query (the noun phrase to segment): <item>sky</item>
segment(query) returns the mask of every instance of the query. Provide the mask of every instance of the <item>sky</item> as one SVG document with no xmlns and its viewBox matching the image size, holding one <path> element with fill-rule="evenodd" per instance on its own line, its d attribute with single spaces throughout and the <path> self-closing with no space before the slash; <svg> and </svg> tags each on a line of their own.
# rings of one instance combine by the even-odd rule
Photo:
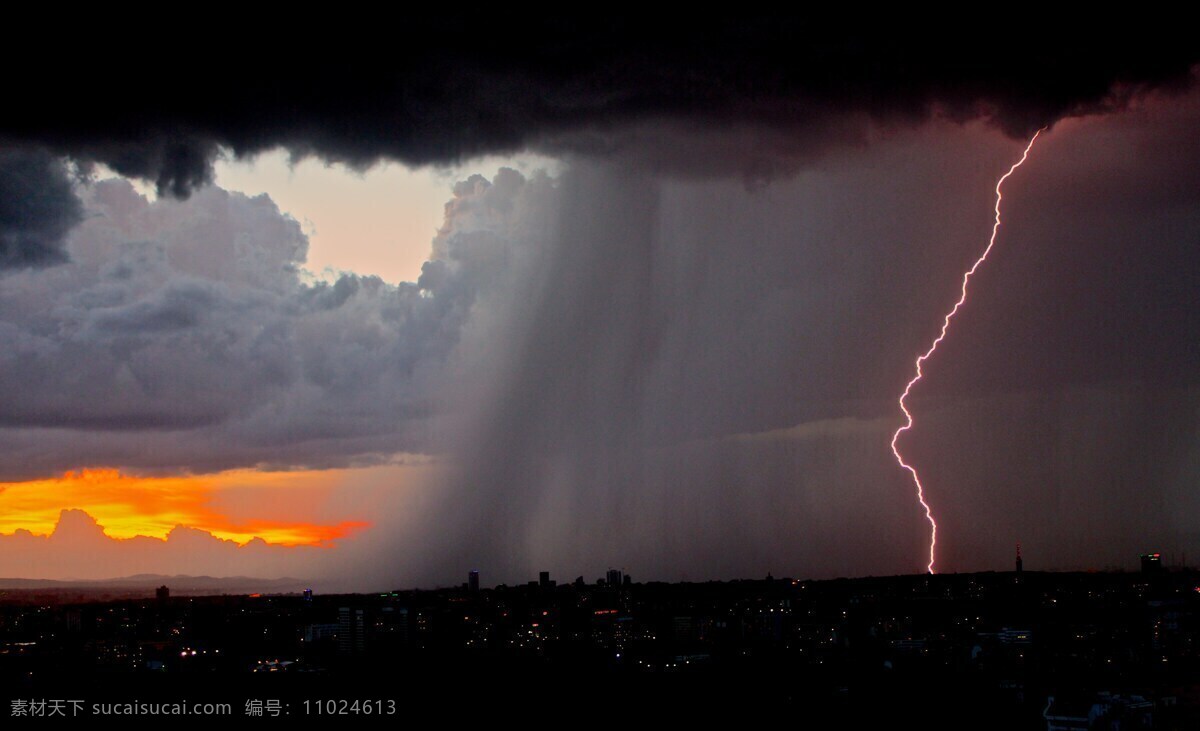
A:
<svg viewBox="0 0 1200 731">
<path fill-rule="evenodd" d="M 530 154 L 484 157 L 463 165 L 447 165 L 414 169 L 384 161 L 363 171 L 313 158 L 293 159 L 286 150 L 278 149 L 250 158 L 225 157 L 214 162 L 214 183 L 223 189 L 253 196 L 266 193 L 283 212 L 298 220 L 309 244 L 303 267 L 316 278 L 335 279 L 341 271 L 376 276 L 391 284 L 416 281 L 429 254 L 431 241 L 443 221 L 443 208 L 454 182 L 479 170 L 493 170 L 504 165 L 521 171 L 556 170 L 555 160 Z M 155 194 L 153 187 L 135 181 L 152 198 Z"/>
<path fill-rule="evenodd" d="M 901 447 L 920 472 L 938 525 L 939 571 L 1007 570 L 1019 541 L 1027 569 L 1133 568 L 1138 552 L 1200 556 L 1198 357 L 1200 99 L 1193 42 L 1143 53 L 1082 40 L 998 64 L 985 43 L 902 47 L 877 34 L 810 39 L 789 23 L 698 24 L 704 44 L 678 29 L 598 25 L 524 28 L 521 43 L 500 47 L 477 25 L 453 51 L 424 39 L 401 53 L 246 75 L 263 58 L 180 60 L 151 99 L 119 85 L 78 89 L 84 110 L 103 97 L 105 115 L 68 114 L 64 99 L 22 109 L 0 126 L 0 577 L 103 578 L 142 573 L 301 577 L 334 591 L 458 584 L 475 568 L 487 584 L 527 581 L 544 569 L 563 581 L 620 567 L 639 581 L 880 575 L 923 572 L 930 536 L 911 483 L 887 445 L 903 418 L 896 401 L 991 232 L 996 182 L 1043 126 L 1027 161 L 1005 184 L 1000 238 L 908 404 L 916 420 Z M 13 95 L 33 94 L 39 80 L 26 78 Z"/>
</svg>

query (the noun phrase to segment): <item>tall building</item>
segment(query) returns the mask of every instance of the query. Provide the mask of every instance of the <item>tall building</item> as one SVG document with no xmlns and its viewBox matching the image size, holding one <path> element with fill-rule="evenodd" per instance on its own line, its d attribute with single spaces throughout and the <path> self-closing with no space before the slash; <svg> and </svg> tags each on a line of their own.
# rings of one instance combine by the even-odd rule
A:
<svg viewBox="0 0 1200 731">
<path fill-rule="evenodd" d="M 473 569 L 469 572 L 468 581 L 468 590 L 471 592 L 479 592 L 479 570 Z"/>
<path fill-rule="evenodd" d="M 548 571 L 543 571 L 539 573 L 539 586 L 544 589 L 552 588 L 556 583 L 550 580 Z"/>
<path fill-rule="evenodd" d="M 410 641 L 409 618 L 409 612 L 406 607 L 386 606 L 381 609 L 375 620 L 374 627 L 375 627 L 372 641 L 373 645 L 377 642 L 394 650 L 407 647 Z"/>
<path fill-rule="evenodd" d="M 606 583 L 608 586 L 619 587 L 622 583 L 622 573 L 620 570 L 612 569 L 608 569 L 606 576 Z"/>
<path fill-rule="evenodd" d="M 338 635 L 338 650 L 340 654 L 347 655 L 362 654 L 365 649 L 366 640 L 365 636 L 366 632 L 365 610 L 346 607 L 340 607 L 339 612 Z"/>
<path fill-rule="evenodd" d="M 313 600 L 313 590 L 310 588 L 305 588 L 303 591 L 303 600 L 308 603 L 311 603 Z"/>
<path fill-rule="evenodd" d="M 161 603 L 165 602 L 169 600 L 169 588 L 165 585 L 164 585 L 157 588 L 155 594 L 157 601 Z"/>
<path fill-rule="evenodd" d="M 1016 548 L 1015 571 L 1020 574 L 1023 570 L 1023 560 L 1021 554 L 1021 548 L 1020 543 L 1017 543 Z"/>
</svg>

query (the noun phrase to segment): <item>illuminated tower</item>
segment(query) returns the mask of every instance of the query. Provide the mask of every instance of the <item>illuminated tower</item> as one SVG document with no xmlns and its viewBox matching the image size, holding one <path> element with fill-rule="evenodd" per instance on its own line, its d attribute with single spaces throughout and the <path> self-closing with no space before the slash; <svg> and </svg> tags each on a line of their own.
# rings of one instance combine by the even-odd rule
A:
<svg viewBox="0 0 1200 731">
<path fill-rule="evenodd" d="M 1148 553 L 1140 556 L 1141 566 L 1141 571 L 1143 574 L 1154 575 L 1160 573 L 1162 570 L 1161 553 Z"/>
</svg>

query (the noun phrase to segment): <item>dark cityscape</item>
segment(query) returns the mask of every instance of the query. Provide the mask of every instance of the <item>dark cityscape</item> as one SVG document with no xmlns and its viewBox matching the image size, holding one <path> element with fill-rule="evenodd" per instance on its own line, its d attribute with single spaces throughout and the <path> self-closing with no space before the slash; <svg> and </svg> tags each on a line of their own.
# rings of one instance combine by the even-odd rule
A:
<svg viewBox="0 0 1200 731">
<path fill-rule="evenodd" d="M 267 716 L 333 698 L 356 704 L 338 712 L 362 718 L 362 704 L 393 704 L 401 712 L 445 709 L 447 688 L 457 688 L 482 704 L 525 700 L 546 711 L 590 707 L 615 697 L 632 707 L 653 698 L 655 707 L 681 706 L 692 712 L 733 711 L 753 697 L 802 722 L 862 722 L 911 718 L 962 723 L 973 729 L 1194 728 L 1199 719 L 1200 571 L 1164 566 L 1159 555 L 1143 555 L 1141 571 L 1080 573 L 1020 571 L 823 580 L 780 578 L 704 583 L 643 583 L 612 569 L 602 578 L 557 582 L 545 573 L 527 584 L 486 588 L 474 570 L 460 588 L 328 596 L 312 590 L 278 595 L 175 596 L 164 585 L 151 597 L 85 602 L 61 589 L 0 592 L 0 678 L 9 700 L 59 698 L 139 698 L 233 701 L 234 716 L 261 701 Z"/>
</svg>

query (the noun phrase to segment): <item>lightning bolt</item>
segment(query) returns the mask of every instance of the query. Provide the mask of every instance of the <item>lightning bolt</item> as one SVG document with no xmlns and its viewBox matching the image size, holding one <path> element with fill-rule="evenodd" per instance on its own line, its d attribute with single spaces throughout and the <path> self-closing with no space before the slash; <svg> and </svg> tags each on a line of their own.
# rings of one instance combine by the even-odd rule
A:
<svg viewBox="0 0 1200 731">
<path fill-rule="evenodd" d="M 929 574 L 935 573 L 937 534 L 937 526 L 917 471 L 913 466 L 904 461 L 897 444 L 901 435 L 913 427 L 913 417 L 905 403 L 913 387 L 922 379 L 922 364 L 931 357 L 946 336 L 952 319 L 966 301 L 969 280 L 988 257 L 996 242 L 1001 223 L 1000 211 L 1002 199 L 1002 187 L 1005 181 L 1024 163 L 1043 128 L 1035 133 L 1025 148 L 1023 154 L 996 183 L 995 217 L 990 240 L 980 256 L 964 274 L 962 280 L 960 297 L 944 318 L 940 333 L 924 354 L 915 360 L 915 375 L 906 385 L 898 401 L 907 422 L 892 435 L 891 449 L 899 465 L 910 473 L 916 488 L 918 500 L 930 525 L 929 561 L 927 567 Z"/>
</svg>

